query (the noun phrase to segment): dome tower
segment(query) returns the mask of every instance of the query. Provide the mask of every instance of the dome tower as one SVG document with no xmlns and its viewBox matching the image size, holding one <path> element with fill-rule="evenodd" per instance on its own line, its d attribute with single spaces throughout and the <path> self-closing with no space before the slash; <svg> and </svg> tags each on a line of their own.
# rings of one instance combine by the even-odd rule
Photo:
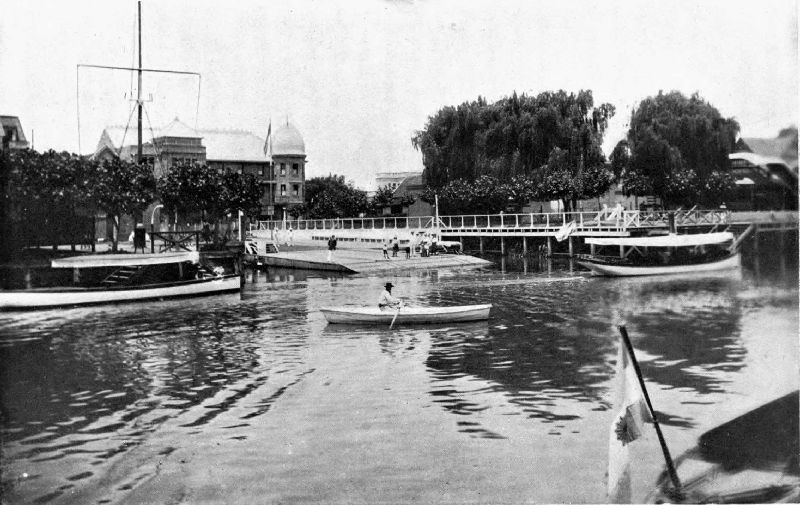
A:
<svg viewBox="0 0 800 505">
<path fill-rule="evenodd" d="M 288 217 L 285 210 L 291 205 L 304 203 L 304 189 L 306 157 L 304 140 L 297 128 L 287 121 L 285 124 L 278 126 L 272 136 L 272 162 L 275 181 L 273 199 L 275 206 L 275 218 L 282 219 Z"/>
</svg>

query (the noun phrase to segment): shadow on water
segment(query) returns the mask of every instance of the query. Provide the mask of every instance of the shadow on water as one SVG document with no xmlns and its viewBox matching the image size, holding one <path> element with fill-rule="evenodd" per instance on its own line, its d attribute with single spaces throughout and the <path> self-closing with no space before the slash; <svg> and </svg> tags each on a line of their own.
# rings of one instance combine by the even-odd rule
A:
<svg viewBox="0 0 800 505">
<path fill-rule="evenodd" d="M 629 278 L 592 277 L 568 261 L 544 263 L 519 257 L 499 263 L 500 275 L 485 272 L 486 280 L 478 279 L 467 288 L 458 282 L 445 283 L 429 295 L 432 303 L 449 304 L 468 303 L 464 295 L 480 290 L 480 296 L 496 303 L 487 331 L 431 331 L 431 348 L 426 363 L 434 380 L 449 384 L 432 392 L 448 411 L 464 416 L 483 408 L 474 402 L 476 391 L 451 385 L 466 378 L 487 383 L 484 390 L 501 393 L 529 417 L 550 421 L 566 421 L 579 417 L 563 407 L 571 402 L 591 402 L 598 411 L 609 407 L 604 401 L 618 343 L 616 325 L 627 324 L 648 381 L 704 395 L 723 391 L 730 375 L 744 369 L 747 352 L 741 341 L 742 291 L 748 289 L 753 272 L 736 270 L 706 275 Z M 796 296 L 797 270 L 766 257 L 747 259 L 761 264 L 759 282 L 766 283 L 769 275 L 779 275 L 783 287 L 787 276 Z M 688 422 L 679 416 L 663 414 L 664 424 L 687 426 Z"/>
<path fill-rule="evenodd" d="M 305 344 L 305 338 L 296 331 L 270 332 L 276 321 L 304 320 L 305 312 L 280 310 L 240 301 L 238 295 L 193 300 L 75 309 L 51 318 L 45 313 L 25 315 L 15 323 L 14 333 L 25 339 L 5 338 L 0 339 L 0 379 L 3 385 L 2 411 L 3 417 L 2 438 L 4 443 L 19 441 L 24 449 L 14 457 L 56 459 L 75 452 L 78 446 L 106 438 L 104 450 L 94 452 L 96 458 L 105 459 L 136 444 L 141 435 L 154 429 L 166 420 L 180 415 L 236 384 L 239 391 L 190 420 L 184 427 L 195 427 L 205 424 L 240 400 L 264 381 L 273 367 L 299 368 L 300 360 L 293 358 Z M 68 443 L 57 442 L 70 435 L 81 435 L 77 441 Z M 116 434 L 117 445 L 106 437 Z"/>
</svg>

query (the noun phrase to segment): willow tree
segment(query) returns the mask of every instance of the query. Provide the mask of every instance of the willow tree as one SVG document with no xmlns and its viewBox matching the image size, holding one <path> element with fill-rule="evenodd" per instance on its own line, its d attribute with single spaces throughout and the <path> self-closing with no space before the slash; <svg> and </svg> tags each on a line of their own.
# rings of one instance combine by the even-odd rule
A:
<svg viewBox="0 0 800 505">
<path fill-rule="evenodd" d="M 601 146 L 608 120 L 614 115 L 614 106 L 605 103 L 595 107 L 591 91 L 583 90 L 576 93 L 558 92 L 544 92 L 534 96 L 514 94 L 490 104 L 482 98 L 453 107 L 445 107 L 429 118 L 425 128 L 414 135 L 411 143 L 422 153 L 426 182 L 435 191 L 458 179 L 473 181 L 485 174 L 506 182 L 516 176 L 530 177 L 545 185 L 544 191 L 570 204 L 577 199 L 594 197 L 608 189 L 613 178 L 606 168 Z M 551 157 L 555 149 L 559 149 L 558 163 L 550 166 Z M 568 185 L 553 182 L 565 178 L 569 180 Z"/>
<path fill-rule="evenodd" d="M 653 194 L 661 198 L 665 206 L 704 204 L 717 204 L 723 201 L 733 186 L 728 155 L 733 151 L 739 126 L 733 118 L 724 118 L 716 108 L 704 100 L 696 93 L 688 97 L 676 91 L 645 98 L 633 112 L 627 137 L 631 157 L 624 162 L 623 185 L 630 193 L 640 195 Z"/>
</svg>

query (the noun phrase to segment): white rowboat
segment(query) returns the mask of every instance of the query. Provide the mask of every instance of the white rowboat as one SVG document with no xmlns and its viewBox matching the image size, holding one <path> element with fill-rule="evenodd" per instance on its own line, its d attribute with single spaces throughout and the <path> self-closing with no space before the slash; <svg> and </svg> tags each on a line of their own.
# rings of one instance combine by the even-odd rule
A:
<svg viewBox="0 0 800 505">
<path fill-rule="evenodd" d="M 199 296 L 240 291 L 240 276 L 233 274 L 219 277 L 182 281 L 165 284 L 154 284 L 125 287 L 99 287 L 82 288 L 78 287 L 62 288 L 36 288 L 28 290 L 8 290 L 0 291 L 0 309 L 5 310 L 28 309 L 42 309 L 71 306 L 116 303 L 168 298 Z"/>
<path fill-rule="evenodd" d="M 345 306 L 320 308 L 328 323 L 361 324 L 372 324 L 391 325 L 393 320 L 395 324 L 434 323 L 448 323 L 487 320 L 492 304 L 475 305 L 442 307 L 403 307 L 399 309 L 382 310 L 376 307 L 351 307 Z"/>
</svg>

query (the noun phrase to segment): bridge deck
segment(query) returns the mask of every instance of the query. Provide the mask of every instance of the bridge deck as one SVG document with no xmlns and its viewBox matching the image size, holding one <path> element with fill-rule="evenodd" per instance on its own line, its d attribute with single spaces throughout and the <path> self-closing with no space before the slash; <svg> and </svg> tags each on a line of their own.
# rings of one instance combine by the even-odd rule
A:
<svg viewBox="0 0 800 505">
<path fill-rule="evenodd" d="M 506 237 L 555 237 L 566 223 L 574 223 L 574 229 L 569 235 L 580 237 L 611 236 L 627 236 L 644 233 L 654 229 L 668 229 L 672 219 L 678 229 L 688 229 L 696 227 L 711 229 L 723 229 L 729 226 L 754 223 L 773 229 L 790 229 L 798 227 L 798 211 L 752 212 L 733 213 L 725 210 L 630 211 L 607 209 L 599 212 L 541 213 L 478 215 L 368 218 L 276 221 L 262 221 L 250 230 L 278 234 L 291 230 L 313 235 L 315 240 L 322 240 L 333 234 L 342 237 L 357 237 L 358 241 L 375 242 L 374 246 L 378 248 L 383 240 L 397 235 L 433 231 L 447 236 Z"/>
</svg>

